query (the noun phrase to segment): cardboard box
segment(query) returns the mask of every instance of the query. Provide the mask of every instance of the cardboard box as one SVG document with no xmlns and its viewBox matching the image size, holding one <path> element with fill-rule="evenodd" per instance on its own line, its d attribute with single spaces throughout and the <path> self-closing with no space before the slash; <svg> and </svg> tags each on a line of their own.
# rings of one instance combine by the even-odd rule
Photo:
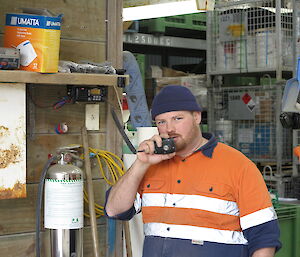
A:
<svg viewBox="0 0 300 257">
<path fill-rule="evenodd" d="M 20 69 L 45 73 L 54 73 L 58 71 L 60 37 L 61 17 L 52 17 L 27 14 L 6 14 L 6 23 L 4 35 L 4 47 L 14 47 L 20 50 L 21 64 Z"/>
<path fill-rule="evenodd" d="M 258 122 L 275 122 L 276 117 L 275 116 L 275 110 L 273 110 L 274 98 L 271 97 L 270 93 L 266 92 L 256 92 L 255 95 L 255 99 L 257 106 L 255 114 L 255 121 Z"/>
<path fill-rule="evenodd" d="M 162 76 L 162 70 L 159 66 L 153 65 L 152 64 L 148 70 L 147 69 L 146 76 L 148 78 L 161 78 Z"/>
<path fill-rule="evenodd" d="M 190 89 L 192 93 L 196 96 L 202 94 L 203 94 L 203 88 L 207 88 L 207 80 L 206 75 L 188 75 L 190 76 L 170 77 L 165 77 L 157 78 L 156 81 L 157 87 L 156 89 L 157 93 L 164 87 L 167 85 L 180 85 L 185 86 Z"/>
<path fill-rule="evenodd" d="M 162 67 L 162 73 L 163 77 L 180 77 L 187 76 L 190 74 L 180 71 L 176 70 L 166 67 Z"/>
<path fill-rule="evenodd" d="M 192 76 L 174 77 L 164 77 L 156 79 L 156 94 L 164 87 L 168 85 L 181 85 L 186 87 L 190 89 L 193 94 L 196 98 L 198 102 L 203 108 L 207 108 L 207 82 L 206 75 L 190 75 Z"/>
</svg>

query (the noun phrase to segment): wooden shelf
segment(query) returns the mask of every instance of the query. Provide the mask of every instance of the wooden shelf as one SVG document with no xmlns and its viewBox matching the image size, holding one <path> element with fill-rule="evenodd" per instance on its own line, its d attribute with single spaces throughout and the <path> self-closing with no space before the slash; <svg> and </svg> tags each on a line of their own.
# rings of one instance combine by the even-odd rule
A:
<svg viewBox="0 0 300 257">
<path fill-rule="evenodd" d="M 122 75 L 100 74 L 78 73 L 61 73 L 45 74 L 34 72 L 24 71 L 16 70 L 18 71 L 6 70 L 0 70 L 0 82 L 26 83 L 41 84 L 62 84 L 85 85 L 97 85 L 112 86 L 117 85 L 124 82 L 125 86 L 129 84 L 129 75 Z"/>
</svg>

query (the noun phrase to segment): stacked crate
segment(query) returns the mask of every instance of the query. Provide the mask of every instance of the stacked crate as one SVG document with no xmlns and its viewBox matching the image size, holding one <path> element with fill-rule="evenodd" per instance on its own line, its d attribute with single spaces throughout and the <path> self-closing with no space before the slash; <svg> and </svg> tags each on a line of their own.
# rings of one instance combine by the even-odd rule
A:
<svg viewBox="0 0 300 257">
<path fill-rule="evenodd" d="M 286 8 L 276 8 L 282 5 L 281 1 L 258 0 L 256 1 L 240 1 L 219 3 L 209 17 L 208 38 L 208 42 L 210 46 L 208 55 L 209 57 L 209 72 L 216 74 L 244 72 L 261 72 L 279 69 L 293 71 L 293 10 Z M 279 24 L 276 20 L 280 20 Z"/>
<path fill-rule="evenodd" d="M 197 36 L 197 33 L 198 37 L 202 34 L 199 32 L 206 32 L 206 13 L 198 13 L 194 14 L 190 14 L 174 16 L 164 17 L 154 19 L 142 20 L 139 22 L 139 26 L 140 32 L 148 33 L 153 34 L 160 34 L 186 37 Z"/>
</svg>

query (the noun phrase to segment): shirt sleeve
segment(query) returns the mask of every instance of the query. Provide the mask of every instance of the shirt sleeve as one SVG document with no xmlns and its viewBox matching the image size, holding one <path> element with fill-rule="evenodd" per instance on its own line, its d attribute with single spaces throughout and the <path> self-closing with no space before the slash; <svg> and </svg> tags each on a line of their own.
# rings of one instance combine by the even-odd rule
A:
<svg viewBox="0 0 300 257">
<path fill-rule="evenodd" d="M 280 235 L 277 216 L 272 204 L 269 193 L 264 180 L 260 172 L 254 163 L 249 160 L 248 164 L 245 165 L 239 181 L 238 204 L 240 212 L 240 221 L 241 227 L 245 236 L 248 241 L 250 256 L 252 255 L 254 251 L 261 248 L 274 247 L 278 250 L 281 246 L 279 239 Z"/>
<path fill-rule="evenodd" d="M 118 214 L 114 216 L 109 216 L 106 211 L 106 207 L 108 198 L 111 188 L 111 186 L 106 192 L 105 200 L 104 211 L 105 216 L 112 219 L 124 220 L 128 220 L 132 219 L 136 212 L 134 205 L 128 210 L 119 214 Z"/>
<path fill-rule="evenodd" d="M 273 220 L 268 222 L 261 224 L 257 226 L 251 227 L 243 231 L 243 233 L 245 237 L 248 241 L 248 245 L 249 255 L 250 256 L 257 250 L 263 248 L 275 247 L 276 251 L 277 252 L 281 247 L 281 243 L 279 240 L 280 233 L 279 229 L 279 225 L 277 220 Z"/>
</svg>

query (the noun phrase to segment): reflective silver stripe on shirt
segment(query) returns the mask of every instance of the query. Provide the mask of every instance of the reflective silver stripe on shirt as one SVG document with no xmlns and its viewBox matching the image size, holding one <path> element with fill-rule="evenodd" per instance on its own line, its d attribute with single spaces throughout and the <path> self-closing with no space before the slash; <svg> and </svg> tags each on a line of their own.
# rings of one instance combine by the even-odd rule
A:
<svg viewBox="0 0 300 257">
<path fill-rule="evenodd" d="M 173 194 L 153 193 L 144 193 L 142 199 L 142 206 L 147 206 L 147 207 L 151 206 L 160 207 L 169 207 L 186 208 L 203 210 L 217 213 L 231 215 L 235 216 L 239 216 L 239 210 L 236 202 L 218 199 L 204 196 L 194 195 Z"/>
<path fill-rule="evenodd" d="M 136 196 L 134 203 L 134 207 L 137 214 L 138 213 L 141 211 L 142 204 L 142 201 L 139 193 L 137 193 Z"/>
<path fill-rule="evenodd" d="M 185 239 L 206 241 L 213 242 L 228 244 L 239 244 L 246 245 L 248 242 L 244 237 L 242 232 L 234 231 L 222 230 L 192 226 L 182 225 L 177 225 L 161 223 L 145 223 L 144 226 L 144 232 L 146 236 L 155 236 L 175 238 Z"/>
<path fill-rule="evenodd" d="M 269 207 L 252 213 L 247 215 L 240 218 L 240 222 L 242 230 L 265 223 L 277 219 L 277 215 L 273 207 Z"/>
</svg>

